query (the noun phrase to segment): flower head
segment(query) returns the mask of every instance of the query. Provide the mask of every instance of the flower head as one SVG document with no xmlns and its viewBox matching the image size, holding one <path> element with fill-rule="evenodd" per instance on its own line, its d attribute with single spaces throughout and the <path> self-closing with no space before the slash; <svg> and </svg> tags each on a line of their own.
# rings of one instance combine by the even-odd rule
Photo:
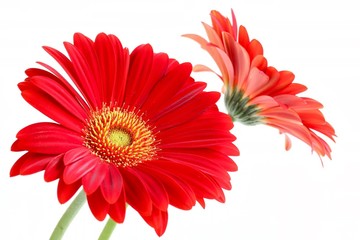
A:
<svg viewBox="0 0 360 240">
<path fill-rule="evenodd" d="M 166 228 L 168 216 L 167 210 L 169 205 L 186 210 L 191 209 L 197 201 L 204 207 L 204 199 L 215 199 L 221 202 L 225 201 L 223 189 L 231 189 L 229 171 L 235 171 L 237 167 L 230 157 L 240 154 L 232 142 L 236 139 L 229 131 L 233 125 L 228 115 L 219 112 L 215 104 L 220 95 L 215 92 L 204 92 L 205 83 L 194 81 L 190 76 L 193 67 L 188 63 L 180 63 L 163 53 L 154 53 L 149 44 L 139 46 L 130 53 L 114 35 L 99 34 L 94 41 L 77 32 L 74 36 L 74 43 L 64 43 L 69 57 L 50 47 L 43 47 L 61 66 L 70 78 L 72 83 L 50 66 L 44 63 L 38 63 L 46 69 L 31 68 L 26 71 L 27 77 L 19 86 L 23 99 L 55 122 L 42 122 L 29 125 L 18 132 L 17 139 L 12 146 L 12 151 L 27 151 L 13 166 L 10 173 L 11 176 L 32 174 L 44 170 L 45 181 L 58 180 L 58 198 L 61 204 L 67 202 L 82 186 L 86 194 L 88 204 L 93 214 L 98 220 L 102 220 L 108 215 L 119 224 L 124 221 L 127 203 L 137 211 L 147 223 L 153 227 L 158 235 L 162 235 Z"/>
<path fill-rule="evenodd" d="M 203 22 L 209 41 L 195 34 L 187 34 L 186 36 L 198 42 L 212 57 L 218 66 L 221 73 L 219 76 L 224 83 L 223 92 L 225 96 L 225 104 L 229 113 L 234 121 L 238 121 L 248 125 L 265 124 L 276 128 L 285 134 L 285 144 L 287 151 L 292 146 L 288 134 L 295 136 L 306 143 L 320 156 L 327 156 L 331 158 L 329 145 L 317 134 L 320 133 L 333 140 L 335 133 L 333 127 L 327 122 L 319 109 L 324 106 L 314 99 L 298 96 L 299 93 L 304 92 L 307 88 L 303 85 L 293 82 L 295 75 L 289 71 L 280 71 L 268 65 L 266 59 L 263 55 L 263 47 L 257 39 L 250 40 L 246 29 L 242 25 L 238 28 L 235 16 L 232 11 L 232 22 L 217 11 L 213 10 L 210 15 L 211 16 L 212 26 Z M 194 71 L 214 71 L 203 65 L 194 66 Z"/>
</svg>

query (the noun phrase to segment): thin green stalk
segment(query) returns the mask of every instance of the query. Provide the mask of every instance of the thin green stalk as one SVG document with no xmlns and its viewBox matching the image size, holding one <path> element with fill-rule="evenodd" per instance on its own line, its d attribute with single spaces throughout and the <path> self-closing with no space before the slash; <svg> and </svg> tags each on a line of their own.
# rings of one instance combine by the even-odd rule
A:
<svg viewBox="0 0 360 240">
<path fill-rule="evenodd" d="M 117 224 L 115 221 L 110 218 L 109 218 L 107 222 L 98 239 L 99 240 L 106 240 L 110 239 L 111 236 Z"/>
<path fill-rule="evenodd" d="M 85 202 L 86 200 L 86 196 L 83 190 L 81 190 L 65 212 L 59 221 L 52 233 L 50 240 L 61 240 L 65 232 L 75 216 L 76 216 L 78 212 Z"/>
</svg>

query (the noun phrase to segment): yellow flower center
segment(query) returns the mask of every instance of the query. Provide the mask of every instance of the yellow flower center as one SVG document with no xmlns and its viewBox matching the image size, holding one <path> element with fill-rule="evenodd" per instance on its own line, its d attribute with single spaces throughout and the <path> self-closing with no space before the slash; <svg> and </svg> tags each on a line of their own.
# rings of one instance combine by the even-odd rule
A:
<svg viewBox="0 0 360 240">
<path fill-rule="evenodd" d="M 130 134 L 124 130 L 120 129 L 115 129 L 111 130 L 108 137 L 109 137 L 110 141 L 114 143 L 116 145 L 122 147 L 130 145 L 132 143 L 132 139 Z"/>
<path fill-rule="evenodd" d="M 107 163 L 111 163 L 118 167 L 131 167 L 143 162 L 156 159 L 157 148 L 158 142 L 157 142 L 153 131 L 137 112 L 127 110 L 119 107 L 111 108 L 105 106 L 101 109 L 93 112 L 84 129 L 84 145 L 89 148 L 91 152 Z"/>
</svg>

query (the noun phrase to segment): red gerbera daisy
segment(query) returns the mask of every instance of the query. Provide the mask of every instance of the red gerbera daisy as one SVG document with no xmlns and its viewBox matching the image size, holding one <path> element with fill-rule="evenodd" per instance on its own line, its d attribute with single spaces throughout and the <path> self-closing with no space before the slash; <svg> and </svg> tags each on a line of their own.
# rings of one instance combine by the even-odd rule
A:
<svg viewBox="0 0 360 240">
<path fill-rule="evenodd" d="M 86 195 L 88 204 L 93 214 L 99 220 L 103 220 L 108 214 L 115 222 L 123 223 L 127 204 L 134 208 L 149 225 L 153 227 L 158 235 L 162 235 L 166 228 L 168 216 L 167 210 L 169 204 L 184 210 L 191 209 L 197 201 L 204 207 L 204 199 L 215 199 L 221 202 L 225 201 L 223 189 L 231 189 L 229 171 L 236 171 L 237 167 L 230 157 L 240 154 L 232 142 L 236 139 L 229 131 L 233 126 L 230 118 L 225 114 L 219 112 L 215 104 L 220 95 L 215 92 L 204 92 L 205 83 L 194 81 L 190 76 L 193 67 L 188 63 L 180 64 L 163 53 L 154 53 L 149 44 L 138 46 L 131 54 L 114 35 L 99 34 L 94 41 L 77 32 L 74 36 L 74 44 L 64 42 L 69 58 L 51 47 L 43 47 L 62 67 L 75 85 L 76 89 L 55 69 L 44 63 L 40 63 L 46 70 L 32 68 L 25 71 L 28 77 L 18 85 L 24 98 L 29 104 L 56 122 L 43 122 L 30 125 L 19 131 L 17 139 L 12 146 L 12 151 L 28 151 L 13 165 L 10 176 L 32 174 L 44 170 L 45 182 L 59 179 L 57 192 L 60 203 L 66 203 L 82 186 Z"/>
<path fill-rule="evenodd" d="M 323 107 L 321 103 L 313 99 L 296 95 L 308 89 L 303 85 L 293 82 L 294 74 L 289 71 L 279 71 L 272 67 L 267 65 L 267 61 L 263 55 L 263 48 L 259 41 L 254 39 L 250 41 L 247 31 L 243 26 L 237 27 L 236 18 L 232 11 L 232 22 L 217 11 L 212 10 L 211 14 L 212 26 L 203 22 L 209 41 L 197 35 L 191 34 L 184 35 L 196 41 L 213 57 L 221 72 L 219 76 L 224 83 L 223 91 L 225 95 L 225 103 L 229 113 L 234 121 L 238 121 L 248 125 L 253 125 L 263 123 L 278 129 L 285 134 L 286 150 L 290 149 L 291 143 L 287 134 L 293 135 L 306 143 L 320 156 L 330 156 L 331 150 L 329 146 L 316 132 L 323 134 L 333 140 L 335 133 L 333 127 L 327 122 L 319 109 Z M 203 65 L 194 66 L 194 71 L 214 71 Z"/>
</svg>

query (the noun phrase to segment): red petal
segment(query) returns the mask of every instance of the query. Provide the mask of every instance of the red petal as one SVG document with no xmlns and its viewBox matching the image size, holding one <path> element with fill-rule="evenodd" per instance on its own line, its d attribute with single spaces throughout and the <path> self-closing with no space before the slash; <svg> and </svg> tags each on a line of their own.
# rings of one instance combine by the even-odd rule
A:
<svg viewBox="0 0 360 240">
<path fill-rule="evenodd" d="M 123 189 L 116 203 L 110 205 L 109 212 L 110 217 L 116 222 L 118 223 L 122 223 L 123 222 L 125 218 L 126 208 L 126 204 L 125 200 L 124 189 Z"/>
<path fill-rule="evenodd" d="M 162 114 L 172 111 L 190 100 L 194 97 L 201 93 L 206 87 L 206 83 L 201 82 L 197 82 L 192 84 L 188 84 L 188 86 L 184 87 L 174 96 L 170 99 L 168 105 L 163 110 L 159 111 L 159 115 Z"/>
<path fill-rule="evenodd" d="M 141 215 L 144 220 L 151 226 L 155 229 L 156 232 L 159 237 L 162 236 L 166 229 L 168 220 L 168 212 L 166 211 L 162 211 L 156 208 L 154 208 L 150 216 L 145 215 Z"/>
<path fill-rule="evenodd" d="M 100 86 L 99 90 L 101 95 L 101 98 L 103 102 L 109 103 L 113 101 L 114 92 L 118 92 L 118 89 L 113 89 L 114 85 L 117 80 L 116 78 L 117 68 L 117 62 L 118 54 L 123 49 L 115 49 L 119 51 L 115 51 L 114 47 L 111 40 L 109 36 L 103 33 L 101 33 L 96 36 L 94 47 L 95 47 L 97 58 L 92 56 L 87 58 L 87 60 L 92 62 L 92 68 L 95 73 L 97 77 L 98 83 Z"/>
<path fill-rule="evenodd" d="M 91 153 L 89 149 L 83 146 L 79 146 L 76 148 L 74 148 L 66 152 L 64 156 L 64 162 L 65 166 L 68 165 L 69 165 L 77 161 L 81 160 L 85 158 L 92 158 L 97 157 Z"/>
<path fill-rule="evenodd" d="M 142 180 L 146 186 L 148 193 L 149 193 L 153 203 L 153 205 L 163 211 L 166 211 L 168 207 L 169 202 L 168 195 L 164 187 L 161 182 L 152 176 L 143 171 L 141 171 L 141 167 L 139 168 L 134 169 Z"/>
<path fill-rule="evenodd" d="M 248 77 L 247 79 L 250 68 L 250 59 L 247 51 L 239 44 L 236 41 L 231 35 L 227 33 L 223 33 L 223 38 L 225 49 L 227 54 L 231 60 L 233 66 L 234 72 L 234 84 L 230 83 L 228 84 L 232 87 L 236 86 L 239 89 L 245 88 L 244 87 L 242 87 L 247 85 Z"/>
<path fill-rule="evenodd" d="M 88 195 L 90 195 L 94 193 L 98 188 L 103 181 L 108 171 L 108 164 L 106 163 L 99 162 L 95 167 L 82 178 L 82 182 L 84 190 L 87 194 Z"/>
<path fill-rule="evenodd" d="M 146 45 L 141 45 L 134 49 L 130 56 L 130 63 L 128 77 L 126 87 L 125 103 L 129 105 L 136 100 L 140 95 L 136 94 L 139 84 L 146 82 L 149 76 L 152 67 L 154 54 L 151 45 L 145 44 Z"/>
<path fill-rule="evenodd" d="M 241 43 L 239 44 L 246 48 L 248 47 L 250 40 L 249 42 L 249 37 L 247 31 L 245 27 L 241 25 L 239 28 L 238 38 L 238 42 Z"/>
<path fill-rule="evenodd" d="M 10 171 L 10 177 L 14 177 L 15 176 L 20 175 L 20 170 L 25 161 L 26 161 L 34 155 L 34 153 L 30 153 L 28 152 L 23 155 L 15 162 Z"/>
<path fill-rule="evenodd" d="M 45 168 L 48 164 L 50 162 L 55 158 L 58 158 L 58 156 L 51 155 L 35 154 L 30 152 L 30 153 L 23 155 L 23 157 L 25 156 L 28 158 L 27 159 L 22 165 L 20 169 L 20 174 L 23 175 L 27 175 L 31 174 L 44 170 Z"/>
<path fill-rule="evenodd" d="M 164 149 L 161 154 L 162 158 L 180 164 L 202 171 L 202 172 L 210 175 L 216 179 L 222 188 L 229 189 L 231 188 L 230 179 L 228 172 L 229 168 L 226 168 L 229 162 L 236 166 L 234 162 L 226 155 L 218 153 L 208 149 L 182 149 L 181 151 L 177 151 L 172 149 L 168 150 Z M 231 167 L 232 170 L 234 167 Z"/>
<path fill-rule="evenodd" d="M 116 54 L 117 52 L 116 59 L 116 75 L 111 88 L 112 92 L 112 96 L 111 98 L 113 103 L 122 103 L 124 100 L 126 88 L 128 74 L 130 61 L 129 51 L 127 48 L 123 48 L 122 44 L 121 43 L 117 37 L 113 35 L 109 35 L 111 41 L 113 46 L 113 50 Z"/>
<path fill-rule="evenodd" d="M 80 139 L 79 133 L 73 131 L 66 128 L 65 127 L 58 124 L 47 122 L 38 122 L 40 123 L 35 123 L 27 126 L 22 129 L 17 133 L 16 137 L 20 139 L 23 138 L 34 137 L 31 135 L 41 135 L 45 134 L 52 133 L 55 135 L 60 134 L 65 135 L 69 137 L 76 138 L 76 137 Z"/>
<path fill-rule="evenodd" d="M 167 73 L 153 88 L 149 96 L 145 102 L 142 108 L 152 110 L 153 106 L 157 106 L 156 109 L 161 109 L 168 104 L 168 101 L 177 93 L 178 93 L 181 88 L 189 77 L 192 70 L 192 67 L 190 63 L 184 63 L 177 66 Z"/>
<path fill-rule="evenodd" d="M 84 124 L 67 109 L 63 106 L 57 102 L 47 93 L 28 82 L 23 82 L 18 85 L 22 92 L 21 95 L 28 103 L 48 117 L 72 130 L 80 132 Z"/>
<path fill-rule="evenodd" d="M 138 79 L 142 82 L 139 82 L 137 90 L 138 91 L 138 95 L 136 99 L 131 104 L 134 106 L 142 106 L 147 99 L 150 92 L 153 88 L 157 81 L 158 82 L 163 77 L 168 69 L 169 59 L 167 54 L 163 53 L 157 53 L 159 54 L 154 54 L 153 59 L 152 67 L 150 71 L 148 79 L 144 81 L 146 79 Z"/>
<path fill-rule="evenodd" d="M 55 180 L 61 177 L 64 169 L 63 158 L 63 154 L 56 156 L 52 161 L 51 160 L 45 168 L 44 179 L 46 182 L 50 182 Z"/>
<path fill-rule="evenodd" d="M 53 79 L 42 76 L 34 76 L 30 78 L 29 79 L 29 80 L 32 84 L 46 93 L 52 97 L 56 103 L 57 104 L 62 106 L 66 109 L 81 121 L 82 121 L 87 118 L 87 113 L 79 104 L 76 98 L 64 88 L 61 84 L 56 81 L 53 80 Z"/>
<path fill-rule="evenodd" d="M 96 80 L 93 73 L 91 68 L 82 54 L 75 46 L 69 43 L 65 42 L 64 45 L 68 53 L 73 65 L 73 67 L 76 73 L 77 77 L 75 82 L 81 92 L 93 108 L 96 109 L 96 107 L 101 108 L 102 104 L 100 96 L 100 92 L 96 83 Z"/>
<path fill-rule="evenodd" d="M 215 199 L 222 202 L 224 201 L 224 195 L 222 190 L 218 184 L 208 175 L 203 173 L 197 169 L 181 164 L 176 163 L 172 161 L 167 161 L 158 160 L 151 164 L 162 169 L 162 171 L 166 172 L 172 176 L 175 176 L 179 178 L 183 181 L 192 189 L 195 194 L 197 198 L 204 198 Z"/>
<path fill-rule="evenodd" d="M 258 40 L 254 39 L 250 41 L 250 43 L 247 50 L 248 50 L 250 58 L 253 59 L 257 56 L 259 55 L 263 55 L 263 48 L 261 44 Z"/>
<path fill-rule="evenodd" d="M 80 33 L 75 33 L 73 38 L 74 40 L 74 46 L 83 57 L 86 62 L 86 65 L 90 66 L 88 71 L 93 75 L 94 82 L 90 85 L 88 86 L 96 87 L 96 89 L 99 95 L 103 100 L 103 92 L 101 91 L 105 90 L 102 87 L 107 79 L 99 77 L 101 73 L 107 72 L 106 69 L 101 69 L 101 66 L 102 62 L 100 59 L 101 56 L 98 55 L 96 51 L 94 42 L 91 39 Z M 102 33 L 98 35 L 106 35 Z"/>
<path fill-rule="evenodd" d="M 147 173 L 160 181 L 164 187 L 168 195 L 170 204 L 180 209 L 187 210 L 191 209 L 196 203 L 196 198 L 194 193 L 191 188 L 185 184 L 181 179 L 174 176 L 170 176 L 161 170 L 155 167 L 150 164 L 145 163 L 141 165 L 141 170 Z"/>
<path fill-rule="evenodd" d="M 11 148 L 12 151 L 23 151 L 25 150 L 38 153 L 49 154 L 54 155 L 63 153 L 68 151 L 81 145 L 83 140 L 82 138 L 75 133 L 61 126 L 56 124 L 46 123 L 39 123 L 30 125 L 19 131 L 17 135 L 18 139 L 13 144 Z"/>
<path fill-rule="evenodd" d="M 51 72 L 49 72 L 41 69 L 33 68 L 28 69 L 24 72 L 30 77 L 39 76 L 44 77 L 50 79 L 54 82 L 58 83 L 61 87 L 63 89 L 68 93 L 75 99 L 77 100 L 79 106 L 81 106 L 84 111 L 87 112 L 89 110 L 87 105 L 79 94 L 60 73 L 50 66 L 46 64 L 41 62 L 36 62 L 45 68 Z"/>
<path fill-rule="evenodd" d="M 168 128 L 174 127 L 181 124 L 194 119 L 200 115 L 205 111 L 212 106 L 214 106 L 215 102 L 220 98 L 220 94 L 216 92 L 203 92 L 181 106 L 174 111 L 169 112 L 154 123 L 155 126 L 158 126 L 158 131 L 162 131 Z"/>
<path fill-rule="evenodd" d="M 100 188 L 105 200 L 110 204 L 114 204 L 118 199 L 123 189 L 123 179 L 119 171 L 114 165 L 110 164 L 108 164 L 109 169 L 103 181 L 100 186 Z"/>
<path fill-rule="evenodd" d="M 97 220 L 101 221 L 104 220 L 109 210 L 110 205 L 109 204 L 103 197 L 102 193 L 101 192 L 99 188 L 97 191 L 92 194 L 88 195 L 87 194 L 87 199 L 89 207 L 91 211 Z"/>
<path fill-rule="evenodd" d="M 126 200 L 133 208 L 141 214 L 147 215 L 151 214 L 152 208 L 152 201 L 146 187 L 145 186 L 142 179 L 141 178 L 135 171 L 130 168 L 126 168 L 122 171 L 122 174 L 124 181 Z"/>
<path fill-rule="evenodd" d="M 94 168 L 99 160 L 97 156 L 91 155 L 93 156 L 85 156 L 76 161 L 72 162 L 73 163 L 66 164 L 63 175 L 63 179 L 66 184 L 71 184 L 75 182 L 81 178 Z M 65 154 L 65 158 L 66 156 L 68 154 Z"/>
<path fill-rule="evenodd" d="M 69 185 L 67 184 L 60 178 L 58 184 L 57 193 L 58 199 L 61 204 L 66 203 L 77 191 L 80 187 L 81 185 L 81 181 L 79 181 Z"/>
</svg>

